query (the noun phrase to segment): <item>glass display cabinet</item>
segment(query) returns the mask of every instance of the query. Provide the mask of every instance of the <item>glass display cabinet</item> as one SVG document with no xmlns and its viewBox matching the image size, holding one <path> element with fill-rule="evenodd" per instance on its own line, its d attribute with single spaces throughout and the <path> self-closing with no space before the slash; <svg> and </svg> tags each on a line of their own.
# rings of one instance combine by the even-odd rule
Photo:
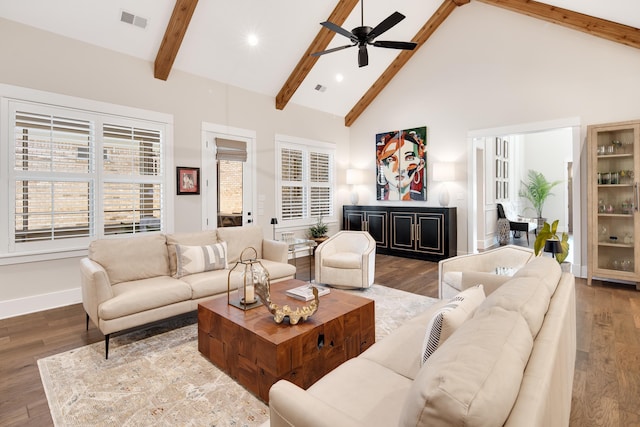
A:
<svg viewBox="0 0 640 427">
<path fill-rule="evenodd" d="M 588 126 L 588 285 L 595 279 L 634 284 L 640 291 L 640 226 L 638 177 L 640 169 L 640 121 L 627 122 Z"/>
</svg>

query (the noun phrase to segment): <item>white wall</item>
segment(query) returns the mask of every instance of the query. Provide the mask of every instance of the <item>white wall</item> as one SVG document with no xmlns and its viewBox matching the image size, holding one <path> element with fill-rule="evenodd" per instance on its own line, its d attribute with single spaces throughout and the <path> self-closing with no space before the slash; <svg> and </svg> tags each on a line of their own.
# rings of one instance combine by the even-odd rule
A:
<svg viewBox="0 0 640 427">
<path fill-rule="evenodd" d="M 522 135 L 522 151 L 524 158 L 523 178 L 526 182 L 526 175 L 530 169 L 542 173 L 549 182 L 560 181 L 562 182 L 553 188 L 543 207 L 543 215 L 549 223 L 559 219 L 558 231 L 567 231 L 568 220 L 567 215 L 568 209 L 567 164 L 572 158 L 571 147 L 571 128 L 566 128 L 545 132 Z M 535 213 L 530 208 L 526 214 Z M 525 206 L 531 207 L 530 203 L 526 202 Z"/>
<path fill-rule="evenodd" d="M 470 170 L 468 133 L 476 130 L 578 117 L 582 125 L 582 144 L 586 137 L 586 125 L 640 118 L 640 86 L 635 83 L 640 72 L 640 51 L 635 49 L 479 2 L 472 2 L 456 9 L 428 41 L 399 73 L 351 128 L 351 153 L 358 153 L 366 160 L 360 167 L 374 168 L 374 135 L 379 131 L 424 125 L 428 126 L 428 167 L 435 161 L 452 160 L 459 162 L 458 172 Z M 457 190 L 452 188 L 452 205 L 458 206 L 458 253 L 467 253 L 468 189 L 466 174 L 458 174 Z M 433 189 L 430 170 L 427 206 L 437 206 L 437 193 Z M 580 152 L 574 158 L 574 173 L 586 173 L 579 167 L 585 153 Z M 373 176 L 370 181 L 368 202 L 375 204 Z M 582 229 L 573 233 L 584 233 L 586 228 L 586 214 L 582 214 Z M 582 265 L 586 265 L 586 247 L 582 252 Z M 586 191 L 581 203 L 586 203 Z"/>
<path fill-rule="evenodd" d="M 153 79 L 153 64 L 6 20 L 0 19 L 0 55 L 3 59 L 0 74 L 1 83 L 167 113 L 174 115 L 174 166 L 201 166 L 201 134 L 203 121 L 256 131 L 257 156 L 265 160 L 258 162 L 256 194 L 264 196 L 264 215 L 256 218 L 256 222 L 264 227 L 265 235 L 272 235 L 269 220 L 275 213 L 275 162 L 274 137 L 276 133 L 335 143 L 337 147 L 337 158 L 346 159 L 348 154 L 349 129 L 345 127 L 343 118 L 289 104 L 283 112 L 275 109 L 275 99 L 174 70 L 166 81 Z M 26 302 L 21 299 L 40 295 L 44 304 L 54 295 L 67 290 L 79 300 L 79 281 L 78 258 L 62 260 L 0 266 L 0 318 L 15 312 L 17 306 Z M 191 231 L 200 229 L 202 210 L 200 197 L 188 196 L 175 196 L 175 231 Z"/>
<path fill-rule="evenodd" d="M 338 143 L 339 179 L 344 182 L 343 168 L 350 166 L 372 170 L 368 185 L 360 186 L 360 203 L 376 204 L 374 190 L 374 135 L 382 131 L 426 125 L 428 129 L 429 200 L 422 205 L 437 206 L 437 189 L 431 182 L 431 164 L 435 161 L 457 161 L 456 183 L 450 186 L 452 205 L 458 207 L 458 252 L 467 252 L 468 192 L 468 132 L 475 130 L 579 116 L 582 127 L 582 143 L 586 135 L 586 124 L 639 119 L 640 85 L 636 84 L 640 71 L 640 51 L 539 20 L 478 2 L 471 2 L 455 10 L 349 130 L 344 128 L 342 118 L 290 105 L 283 111 L 274 110 L 274 98 L 254 94 L 173 70 L 167 82 L 153 79 L 153 64 L 50 34 L 8 21 L 0 20 L 0 82 L 174 114 L 175 165 L 198 166 L 200 161 L 200 126 L 203 121 L 256 130 L 258 156 L 274 159 L 273 135 L 279 133 Z M 55 261 L 22 266 L 0 267 L 0 301 L 43 293 L 78 288 L 78 272 L 73 263 L 43 280 L 34 271 L 49 271 Z M 264 216 L 257 221 L 269 232 L 268 220 L 274 210 L 274 162 L 266 161 L 259 165 L 257 193 L 265 195 Z M 201 207 L 199 198 L 183 196 L 175 199 L 176 231 L 194 230 L 200 225 Z M 583 149 L 574 160 L 574 171 L 585 176 Z M 586 248 L 582 253 L 582 264 L 586 265 Z M 582 221 L 582 234 L 587 226 L 585 215 Z M 347 190 L 340 194 L 347 201 Z"/>
</svg>

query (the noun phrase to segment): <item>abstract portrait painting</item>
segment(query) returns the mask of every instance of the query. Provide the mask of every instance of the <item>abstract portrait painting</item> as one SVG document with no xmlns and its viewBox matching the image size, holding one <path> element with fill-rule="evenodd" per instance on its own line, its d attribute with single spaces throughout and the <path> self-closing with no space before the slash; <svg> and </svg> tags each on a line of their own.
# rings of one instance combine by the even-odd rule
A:
<svg viewBox="0 0 640 427">
<path fill-rule="evenodd" d="M 404 200 L 427 201 L 427 152 L 426 148 L 427 142 L 427 127 L 420 127 L 410 129 L 380 133 L 376 135 L 376 200 Z"/>
</svg>

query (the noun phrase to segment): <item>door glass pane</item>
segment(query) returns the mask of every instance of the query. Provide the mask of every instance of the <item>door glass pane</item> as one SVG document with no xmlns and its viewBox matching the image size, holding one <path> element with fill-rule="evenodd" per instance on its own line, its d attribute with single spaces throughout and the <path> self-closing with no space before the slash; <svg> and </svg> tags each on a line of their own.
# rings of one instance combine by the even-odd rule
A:
<svg viewBox="0 0 640 427">
<path fill-rule="evenodd" d="M 243 202 L 243 162 L 226 160 L 219 160 L 217 163 L 217 178 L 218 186 L 217 191 L 218 203 L 217 222 L 218 227 L 238 226 L 242 226 Z"/>
</svg>

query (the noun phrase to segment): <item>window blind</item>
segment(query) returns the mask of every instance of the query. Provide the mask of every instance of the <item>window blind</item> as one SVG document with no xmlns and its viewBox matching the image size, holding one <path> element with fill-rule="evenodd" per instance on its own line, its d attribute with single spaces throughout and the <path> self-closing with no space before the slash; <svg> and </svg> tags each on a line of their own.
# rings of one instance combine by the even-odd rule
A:
<svg viewBox="0 0 640 427">
<path fill-rule="evenodd" d="M 14 101 L 10 101 L 8 111 L 11 126 L 9 166 L 9 227 L 14 227 L 6 248 L 0 248 L 0 252 L 6 252 L 66 248 L 76 244 L 70 239 L 77 238 L 83 247 L 90 237 L 114 234 L 159 231 L 163 229 L 164 184 L 165 178 L 163 163 L 164 125 L 157 123 L 51 105 Z M 71 244 L 54 243 L 64 239 Z"/>
<path fill-rule="evenodd" d="M 14 116 L 14 131 L 13 135 L 15 191 L 14 228 L 14 242 L 29 242 L 89 236 L 93 219 L 91 200 L 92 182 L 89 173 L 94 168 L 89 154 L 95 143 L 94 124 L 90 121 L 66 116 L 17 110 Z"/>
<path fill-rule="evenodd" d="M 322 216 L 329 216 L 333 214 L 334 183 L 333 178 L 333 150 L 319 149 L 311 144 L 292 144 L 284 143 L 279 146 L 279 159 L 280 173 L 278 182 L 279 190 L 280 215 L 283 221 L 296 221 L 300 224 L 305 224 L 311 219 L 316 219 Z"/>
<path fill-rule="evenodd" d="M 104 222 L 103 231 L 105 235 L 154 231 L 160 228 L 162 223 L 161 206 L 163 188 L 161 179 L 162 171 L 160 162 L 162 143 L 161 132 L 157 130 L 111 124 L 103 124 L 103 169 L 106 177 L 113 177 L 103 184 L 102 198 Z"/>
<path fill-rule="evenodd" d="M 246 162 L 247 158 L 247 154 L 246 147 L 247 145 L 245 141 L 232 140 L 223 138 L 215 138 L 216 142 L 216 160 L 224 160 Z"/>
</svg>

